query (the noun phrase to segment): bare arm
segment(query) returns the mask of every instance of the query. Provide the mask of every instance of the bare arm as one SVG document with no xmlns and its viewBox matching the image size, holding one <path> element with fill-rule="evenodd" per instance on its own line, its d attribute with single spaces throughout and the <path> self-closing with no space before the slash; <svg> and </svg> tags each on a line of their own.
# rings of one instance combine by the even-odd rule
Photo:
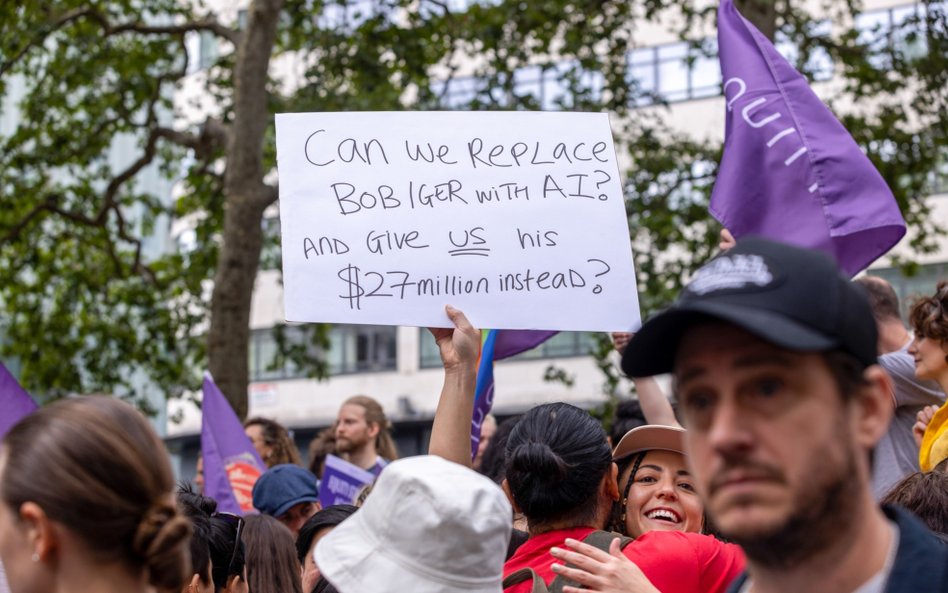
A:
<svg viewBox="0 0 948 593">
<path fill-rule="evenodd" d="M 551 553 L 558 561 L 571 563 L 577 568 L 569 568 L 559 563 L 552 566 L 554 572 L 582 585 L 582 589 L 569 586 L 563 588 L 564 593 L 582 593 L 582 591 L 591 591 L 599 593 L 661 593 L 642 572 L 640 568 L 625 556 L 621 551 L 618 537 L 611 542 L 609 553 L 607 553 L 587 544 L 571 539 L 566 539 L 566 544 L 571 550 L 552 548 Z"/>
<path fill-rule="evenodd" d="M 643 415 L 649 424 L 655 424 L 679 427 L 681 426 L 674 414 L 671 404 L 654 378 L 649 377 L 631 378 L 635 386 Z"/>
<path fill-rule="evenodd" d="M 438 328 L 430 329 L 439 348 L 444 368 L 444 384 L 435 415 L 429 445 L 429 453 L 471 468 L 471 428 L 476 385 L 477 363 L 480 350 L 480 331 L 474 328 L 461 311 L 447 305 L 446 311 L 456 328 Z"/>
<path fill-rule="evenodd" d="M 670 403 L 653 377 L 645 377 L 643 378 L 632 378 L 643 414 L 647 423 L 674 426 L 680 426 L 675 416 Z M 611 334 L 615 349 L 621 356 L 634 334 L 617 332 Z"/>
</svg>

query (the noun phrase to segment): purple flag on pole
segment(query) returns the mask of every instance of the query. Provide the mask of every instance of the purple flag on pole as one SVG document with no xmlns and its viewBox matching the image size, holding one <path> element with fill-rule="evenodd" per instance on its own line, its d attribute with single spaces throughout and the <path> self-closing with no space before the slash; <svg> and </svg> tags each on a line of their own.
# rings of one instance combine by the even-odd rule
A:
<svg viewBox="0 0 948 593">
<path fill-rule="evenodd" d="M 319 499 L 323 508 L 340 504 L 353 504 L 363 488 L 375 481 L 375 475 L 352 464 L 334 455 L 327 455 L 322 478 L 319 487 Z"/>
<path fill-rule="evenodd" d="M 240 421 L 209 373 L 204 374 L 203 389 L 201 444 L 204 467 L 204 494 L 218 501 L 218 511 L 241 514 L 253 511 L 252 498 L 253 485 L 266 468 L 247 435 Z"/>
<path fill-rule="evenodd" d="M 827 252 L 852 276 L 893 247 L 905 233 L 905 224 L 890 188 L 844 127 L 814 93 L 804 77 L 783 58 L 768 39 L 738 13 L 731 0 L 722 0 L 718 12 L 718 44 L 727 110 L 724 149 L 709 210 L 737 238 L 750 233 Z"/>
<path fill-rule="evenodd" d="M 38 408 L 37 404 L 20 385 L 4 365 L 0 362 L 0 439 L 20 420 Z"/>
</svg>

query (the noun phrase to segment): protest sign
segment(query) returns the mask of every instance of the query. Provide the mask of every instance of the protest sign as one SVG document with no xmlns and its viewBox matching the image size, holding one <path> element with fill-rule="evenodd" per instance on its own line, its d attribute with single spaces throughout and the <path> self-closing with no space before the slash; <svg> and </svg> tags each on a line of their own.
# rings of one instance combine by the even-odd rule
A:
<svg viewBox="0 0 948 593">
<path fill-rule="evenodd" d="M 319 499 L 323 508 L 339 504 L 353 504 L 362 489 L 374 482 L 375 478 L 373 474 L 358 467 L 334 455 L 327 455 L 324 467 L 323 475 L 319 488 Z"/>
<path fill-rule="evenodd" d="M 350 112 L 276 115 L 286 319 L 290 321 L 333 322 L 451 327 L 442 307 L 448 303 L 464 311 L 475 326 L 502 329 L 585 330 L 594 331 L 627 330 L 639 325 L 639 312 L 624 198 L 607 114 L 511 112 Z"/>
</svg>

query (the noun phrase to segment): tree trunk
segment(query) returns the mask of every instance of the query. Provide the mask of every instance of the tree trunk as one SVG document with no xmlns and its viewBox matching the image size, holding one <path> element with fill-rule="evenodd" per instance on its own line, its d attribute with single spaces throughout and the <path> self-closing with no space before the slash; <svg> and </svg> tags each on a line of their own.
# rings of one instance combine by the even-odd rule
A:
<svg viewBox="0 0 948 593">
<path fill-rule="evenodd" d="M 776 30 L 776 0 L 735 0 L 735 5 L 744 17 L 757 27 L 760 31 L 773 42 Z"/>
<path fill-rule="evenodd" d="M 272 120 L 268 110 L 268 71 L 276 36 L 277 24 L 284 0 L 255 0 L 249 7 L 248 21 L 237 50 L 234 69 L 234 118 L 226 152 L 227 160 L 224 184 L 225 202 L 225 217 L 211 303 L 211 317 L 207 340 L 209 371 L 239 417 L 243 418 L 247 415 L 248 359 L 250 306 L 263 241 L 262 224 L 263 211 L 275 200 L 275 191 L 264 183 L 263 145 L 266 131 Z"/>
</svg>

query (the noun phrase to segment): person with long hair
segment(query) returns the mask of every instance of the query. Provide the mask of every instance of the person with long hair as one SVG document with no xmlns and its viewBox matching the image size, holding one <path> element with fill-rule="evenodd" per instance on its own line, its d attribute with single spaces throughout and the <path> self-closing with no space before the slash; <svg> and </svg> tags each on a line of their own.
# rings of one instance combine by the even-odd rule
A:
<svg viewBox="0 0 948 593">
<path fill-rule="evenodd" d="M 173 473 L 163 443 L 142 415 L 126 403 L 108 397 L 97 396 L 62 400 L 40 409 L 18 422 L 5 436 L 0 447 L 0 552 L 12 593 L 97 591 L 103 593 L 180 592 L 189 576 L 188 548 L 191 524 L 176 508 Z"/>
<path fill-rule="evenodd" d="M 246 547 L 246 557 L 247 577 L 250 591 L 254 593 L 303 593 L 300 576 L 300 569 L 293 536 L 285 526 L 269 515 L 253 515 L 247 517 L 243 537 Z"/>
<path fill-rule="evenodd" d="M 287 464 L 301 465 L 299 452 L 288 431 L 283 425 L 271 419 L 260 417 L 253 417 L 244 422 L 245 433 L 251 441 L 267 468 L 271 468 L 276 465 Z"/>
<path fill-rule="evenodd" d="M 391 427 L 382 407 L 376 400 L 364 395 L 359 395 L 348 398 L 340 408 L 335 425 L 335 448 L 338 455 L 347 461 L 377 476 L 388 462 L 398 459 L 397 449 L 391 434 Z"/>
</svg>

